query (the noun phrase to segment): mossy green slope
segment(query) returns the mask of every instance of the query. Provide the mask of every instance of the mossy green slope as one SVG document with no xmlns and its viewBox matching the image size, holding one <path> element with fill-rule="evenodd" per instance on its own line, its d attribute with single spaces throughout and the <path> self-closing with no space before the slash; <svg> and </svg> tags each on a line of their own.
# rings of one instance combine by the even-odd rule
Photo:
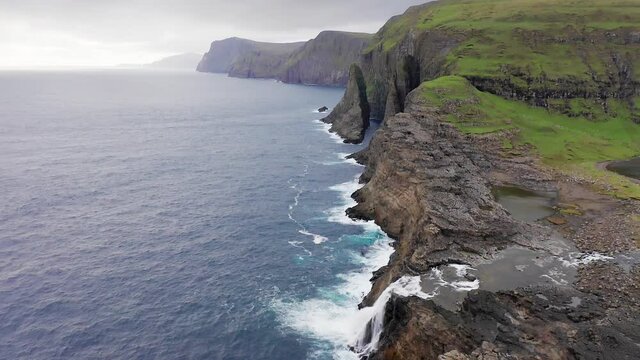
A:
<svg viewBox="0 0 640 360">
<path fill-rule="evenodd" d="M 369 48 L 374 49 L 381 44 L 385 50 L 393 49 L 409 31 L 446 30 L 468 34 L 467 39 L 450 54 L 449 60 L 457 75 L 484 75 L 499 73 L 504 66 L 513 66 L 525 69 L 533 75 L 545 74 L 550 77 L 572 75 L 585 78 L 591 73 L 604 74 L 612 46 L 631 55 L 640 55 L 639 46 L 623 48 L 630 42 L 640 43 L 640 34 L 629 34 L 630 38 L 616 38 L 615 30 L 639 31 L 640 11 L 640 1 L 634 0 L 443 0 L 410 9 L 403 16 L 395 17 L 385 25 Z M 600 42 L 589 41 L 596 36 L 603 36 L 608 41 Z M 634 56 L 633 61 L 640 66 L 640 57 Z M 574 58 L 584 59 L 583 63 L 575 63 Z"/>
<path fill-rule="evenodd" d="M 540 106 L 552 107 L 569 114 L 576 112 L 580 115 L 590 113 L 596 106 L 607 111 L 608 99 L 624 99 L 634 113 L 634 120 L 640 121 L 640 1 L 636 0 L 442 0 L 411 8 L 403 15 L 392 18 L 376 35 L 366 52 L 397 52 L 408 38 L 420 39 L 430 33 L 457 39 L 455 47 L 438 49 L 446 53 L 442 69 L 437 73 L 464 76 L 479 88 L 499 95 L 525 100 Z M 568 99 L 593 99 L 589 103 L 568 101 Z"/>
<path fill-rule="evenodd" d="M 608 185 L 607 191 L 621 197 L 631 197 L 640 199 L 640 186 L 621 176 L 597 168 L 597 163 L 608 160 L 629 158 L 640 154 L 640 127 L 631 121 L 629 109 L 619 101 L 615 106 L 616 110 L 615 114 L 606 114 L 596 121 L 580 116 L 574 117 L 530 105 L 520 101 L 506 99 L 486 92 L 479 91 L 465 78 L 457 76 L 445 76 L 422 84 L 419 89 L 426 101 L 426 105 L 438 108 L 448 121 L 452 123 L 462 131 L 471 134 L 483 134 L 514 129 L 518 134 L 514 137 L 505 137 L 504 145 L 506 149 L 525 144 L 531 145 L 545 164 L 567 173 L 576 174 Z"/>
</svg>

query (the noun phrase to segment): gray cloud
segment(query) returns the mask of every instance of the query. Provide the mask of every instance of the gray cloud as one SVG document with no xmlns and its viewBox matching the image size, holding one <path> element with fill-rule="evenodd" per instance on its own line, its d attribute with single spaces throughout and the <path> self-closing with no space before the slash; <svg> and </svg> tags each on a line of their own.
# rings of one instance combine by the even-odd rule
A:
<svg viewBox="0 0 640 360">
<path fill-rule="evenodd" d="M 204 52 L 212 40 L 233 36 L 245 37 L 266 41 L 286 41 L 307 40 L 324 29 L 374 32 L 391 16 L 402 12 L 409 6 L 425 2 L 427 0 L 356 0 L 348 1 L 332 0 L 318 1 L 274 0 L 270 1 L 248 0 L 227 1 L 217 0 L 127 0 L 92 1 L 82 0 L 0 0 L 0 25 L 0 50 L 4 54 L 8 50 L 21 51 L 29 54 L 29 44 L 42 47 L 45 39 L 51 51 L 62 53 L 66 47 L 71 54 L 75 43 L 77 48 L 91 49 L 92 44 L 101 51 L 109 53 L 110 61 L 117 61 L 119 50 L 123 62 L 132 61 L 136 58 L 191 51 Z"/>
</svg>

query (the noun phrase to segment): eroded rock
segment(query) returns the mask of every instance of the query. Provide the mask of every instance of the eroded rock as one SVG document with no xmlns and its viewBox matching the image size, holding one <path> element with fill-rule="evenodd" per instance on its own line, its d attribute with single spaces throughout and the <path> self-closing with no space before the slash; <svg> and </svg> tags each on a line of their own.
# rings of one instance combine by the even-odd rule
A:
<svg viewBox="0 0 640 360">
<path fill-rule="evenodd" d="M 343 98 L 340 102 L 327 117 L 323 119 L 324 122 L 332 124 L 330 131 L 334 132 L 341 136 L 346 143 L 358 143 L 363 140 L 365 131 L 369 126 L 370 109 L 366 93 L 366 86 L 362 71 L 358 65 L 354 64 L 350 67 L 349 77 L 349 81 Z"/>
</svg>

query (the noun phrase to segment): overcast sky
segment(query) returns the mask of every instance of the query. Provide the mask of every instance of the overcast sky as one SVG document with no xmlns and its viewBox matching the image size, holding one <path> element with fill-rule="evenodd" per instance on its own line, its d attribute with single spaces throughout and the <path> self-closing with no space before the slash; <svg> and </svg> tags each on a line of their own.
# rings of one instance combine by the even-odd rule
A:
<svg viewBox="0 0 640 360">
<path fill-rule="evenodd" d="M 276 42 L 308 40 L 322 30 L 337 30 L 375 32 L 392 16 L 403 12 L 409 6 L 426 2 L 425 0 L 160 0 L 0 0 L 0 67 L 21 68 L 59 66 L 107 66 L 126 63 L 130 64 L 151 62 L 165 56 L 185 52 L 204 53 L 211 41 L 233 36 Z"/>
</svg>

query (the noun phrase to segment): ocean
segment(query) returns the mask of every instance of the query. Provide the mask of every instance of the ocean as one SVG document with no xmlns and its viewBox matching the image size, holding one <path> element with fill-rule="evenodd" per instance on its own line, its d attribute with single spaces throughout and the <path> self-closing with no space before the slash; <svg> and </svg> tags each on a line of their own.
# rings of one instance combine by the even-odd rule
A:
<svg viewBox="0 0 640 360">
<path fill-rule="evenodd" d="M 353 343 L 371 315 L 355 307 L 370 287 L 371 271 L 387 263 L 392 250 L 389 239 L 373 224 L 348 220 L 343 211 L 354 203 L 349 194 L 358 188 L 357 178 L 363 168 L 344 156 L 361 149 L 363 145 L 346 145 L 329 132 L 314 109 L 334 106 L 343 94 L 343 89 L 282 84 L 274 81 L 237 79 L 215 74 L 129 70 L 0 72 L 0 271 L 0 359 L 356 359 L 347 346 Z"/>
</svg>

